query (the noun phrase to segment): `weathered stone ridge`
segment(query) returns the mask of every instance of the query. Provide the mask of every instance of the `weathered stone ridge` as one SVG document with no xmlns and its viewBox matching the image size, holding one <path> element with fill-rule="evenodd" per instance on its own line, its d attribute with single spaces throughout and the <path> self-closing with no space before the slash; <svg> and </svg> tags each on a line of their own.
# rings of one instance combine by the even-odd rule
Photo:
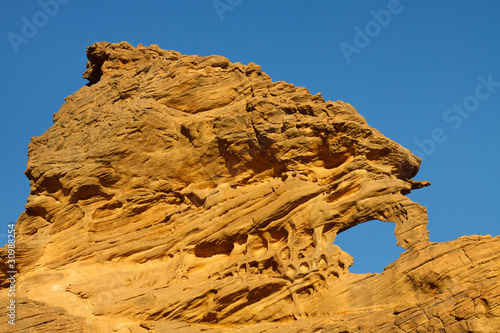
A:
<svg viewBox="0 0 500 333">
<path fill-rule="evenodd" d="M 233 63 L 221 56 L 188 56 L 158 48 L 101 42 L 87 48 L 88 64 L 84 76 L 90 83 L 66 99 L 49 130 L 30 142 L 27 172 L 32 192 L 16 226 L 19 263 L 19 315 L 17 327 L 1 326 L 15 333 L 35 328 L 48 332 L 219 332 L 229 330 L 245 332 L 365 332 L 495 332 L 500 329 L 499 237 L 473 236 L 446 243 L 429 243 L 426 210 L 405 195 L 430 183 L 414 181 L 421 159 L 369 126 L 350 104 L 331 101 L 285 82 L 273 82 L 258 65 Z M 374 219 L 395 223 L 396 243 L 407 250 L 381 274 L 351 274 L 352 257 L 333 243 L 337 233 Z"/>
</svg>

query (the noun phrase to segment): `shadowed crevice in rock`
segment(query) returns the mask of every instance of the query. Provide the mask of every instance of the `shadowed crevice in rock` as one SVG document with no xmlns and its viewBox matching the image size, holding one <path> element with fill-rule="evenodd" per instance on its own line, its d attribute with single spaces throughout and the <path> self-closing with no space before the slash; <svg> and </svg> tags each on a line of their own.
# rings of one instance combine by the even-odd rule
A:
<svg viewBox="0 0 500 333">
<path fill-rule="evenodd" d="M 108 47 L 112 44 L 108 43 L 102 43 L 100 44 L 95 44 L 88 47 L 87 52 L 87 56 L 89 60 L 86 65 L 87 69 L 82 76 L 83 78 L 88 80 L 90 82 L 86 85 L 90 86 L 98 82 L 103 74 L 102 67 L 105 61 L 108 60 L 109 56 L 104 47 Z"/>
</svg>

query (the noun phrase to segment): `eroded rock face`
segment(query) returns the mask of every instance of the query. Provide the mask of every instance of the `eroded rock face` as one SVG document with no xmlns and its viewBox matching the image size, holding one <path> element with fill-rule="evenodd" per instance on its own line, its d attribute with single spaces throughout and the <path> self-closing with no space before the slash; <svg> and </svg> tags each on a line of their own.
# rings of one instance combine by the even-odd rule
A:
<svg viewBox="0 0 500 333">
<path fill-rule="evenodd" d="M 251 332 L 316 330 L 354 332 L 375 327 L 385 332 L 464 327 L 470 331 L 485 332 L 500 329 L 498 270 L 499 237 L 471 237 L 437 245 L 428 241 L 426 209 L 404 195 L 430 183 L 413 181 L 421 160 L 368 125 L 350 104 L 331 102 L 285 82 L 273 82 L 258 65 L 233 63 L 221 56 L 188 56 L 158 48 L 101 42 L 87 48 L 87 70 L 83 75 L 90 83 L 66 99 L 49 130 L 30 142 L 27 172 L 32 188 L 25 211 L 18 220 L 19 318 L 13 333 L 40 326 L 48 332 L 126 332 L 215 331 L 234 330 Z M 396 243 L 408 250 L 381 274 L 350 274 L 351 256 L 332 243 L 338 233 L 374 218 L 395 223 Z"/>
</svg>

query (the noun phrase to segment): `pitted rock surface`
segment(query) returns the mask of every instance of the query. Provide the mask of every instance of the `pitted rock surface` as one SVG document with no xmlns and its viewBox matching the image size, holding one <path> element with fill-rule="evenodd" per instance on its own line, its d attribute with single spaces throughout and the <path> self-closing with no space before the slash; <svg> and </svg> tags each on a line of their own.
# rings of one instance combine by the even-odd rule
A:
<svg viewBox="0 0 500 333">
<path fill-rule="evenodd" d="M 25 210 L 16 226 L 19 276 L 19 321 L 14 328 L 0 322 L 0 328 L 22 333 L 35 327 L 41 332 L 224 332 L 348 332 L 369 331 L 392 332 L 493 332 L 500 330 L 499 237 L 473 236 L 446 243 L 429 243 L 426 209 L 404 195 L 430 184 L 412 180 L 420 167 L 420 159 L 370 126 L 350 104 L 323 100 L 320 94 L 312 95 L 304 88 L 271 80 L 258 65 L 233 63 L 221 56 L 188 56 L 158 48 L 101 42 L 87 48 L 88 64 L 84 77 L 90 82 L 68 98 L 54 117 L 53 127 L 30 143 L 27 173 L 32 188 Z M 395 223 L 396 243 L 407 250 L 381 274 L 349 274 L 352 257 L 333 243 L 338 233 L 374 219 Z M 2 248 L 2 259 L 6 259 L 6 247 Z"/>
</svg>

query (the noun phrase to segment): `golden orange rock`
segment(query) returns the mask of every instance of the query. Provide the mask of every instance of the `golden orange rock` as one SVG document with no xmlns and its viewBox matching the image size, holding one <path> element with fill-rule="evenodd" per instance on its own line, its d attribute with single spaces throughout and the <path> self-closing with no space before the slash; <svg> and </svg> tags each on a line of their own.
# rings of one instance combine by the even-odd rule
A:
<svg viewBox="0 0 500 333">
<path fill-rule="evenodd" d="M 53 127 L 30 143 L 27 174 L 32 188 L 26 207 L 17 224 L 18 285 L 16 326 L 1 322 L 0 329 L 6 332 L 240 332 L 494 332 L 500 331 L 500 237 L 472 236 L 445 243 L 428 242 L 426 209 L 404 195 L 430 183 L 413 181 L 421 161 L 409 151 L 371 128 L 349 103 L 326 101 L 302 88 L 283 82 L 274 82 L 255 64 L 232 63 L 222 56 L 188 56 L 158 48 L 101 42 L 87 48 L 87 70 L 83 75 L 90 83 L 69 97 L 54 118 Z M 355 274 L 348 272 L 353 258 L 333 243 L 337 234 L 358 224 L 375 219 L 395 223 L 396 243 L 407 250 L 380 274 Z M 6 293 L 1 293 L 0 304 L 8 304 Z M 1 253 L 4 270 L 7 251 L 5 246 Z M 2 287 L 7 289 L 6 277 L 1 275 Z M 6 319 L 7 310 L 4 306 L 0 314 Z"/>
</svg>

